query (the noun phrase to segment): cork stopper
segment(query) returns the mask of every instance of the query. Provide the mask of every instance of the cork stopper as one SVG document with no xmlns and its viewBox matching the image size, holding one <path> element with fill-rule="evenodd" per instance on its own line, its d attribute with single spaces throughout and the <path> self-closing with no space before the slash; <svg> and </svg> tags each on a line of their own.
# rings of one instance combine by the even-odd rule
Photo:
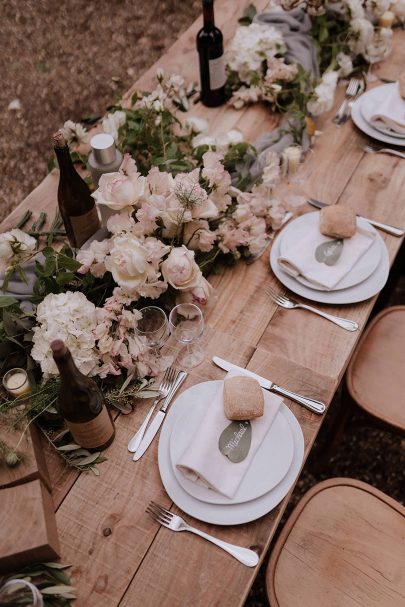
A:
<svg viewBox="0 0 405 607">
<path fill-rule="evenodd" d="M 66 146 L 66 142 L 62 132 L 58 131 L 55 133 L 54 133 L 52 138 L 53 140 L 54 147 L 59 148 L 63 148 Z"/>
<path fill-rule="evenodd" d="M 50 344 L 54 359 L 58 359 L 64 356 L 67 352 L 67 348 L 65 344 L 62 340 L 58 339 L 57 340 L 53 340 Z"/>
</svg>

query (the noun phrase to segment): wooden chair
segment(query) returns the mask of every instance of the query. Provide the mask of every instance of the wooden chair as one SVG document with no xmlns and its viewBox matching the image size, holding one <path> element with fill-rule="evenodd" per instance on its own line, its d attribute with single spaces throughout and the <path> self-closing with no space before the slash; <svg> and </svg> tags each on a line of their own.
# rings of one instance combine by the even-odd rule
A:
<svg viewBox="0 0 405 607">
<path fill-rule="evenodd" d="M 357 405 L 376 420 L 397 430 L 405 433 L 405 306 L 395 306 L 384 309 L 372 320 L 361 338 L 347 369 L 346 378 L 346 385 L 349 396 Z"/>
<path fill-rule="evenodd" d="M 304 495 L 287 521 L 272 551 L 266 575 L 267 591 L 271 607 L 399 607 L 405 605 L 405 508 L 388 496 L 367 484 L 353 479 L 336 478 L 319 483 Z"/>
</svg>

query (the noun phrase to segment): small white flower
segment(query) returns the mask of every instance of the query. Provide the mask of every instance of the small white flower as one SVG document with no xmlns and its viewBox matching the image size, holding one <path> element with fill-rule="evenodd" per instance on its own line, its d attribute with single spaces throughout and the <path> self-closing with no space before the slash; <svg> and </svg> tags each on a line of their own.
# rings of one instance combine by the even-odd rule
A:
<svg viewBox="0 0 405 607">
<path fill-rule="evenodd" d="M 325 72 L 320 83 L 315 87 L 314 94 L 314 98 L 309 101 L 307 105 L 307 109 L 313 116 L 317 116 L 325 112 L 330 110 L 333 104 L 335 91 L 337 83 L 338 75 L 337 71 L 331 71 L 329 72 Z"/>
<path fill-rule="evenodd" d="M 355 18 L 350 23 L 350 30 L 348 43 L 351 50 L 354 54 L 363 54 L 366 50 L 366 48 L 370 43 L 372 39 L 374 29 L 373 26 L 369 20 L 361 18 Z"/>
<path fill-rule="evenodd" d="M 6 272 L 8 268 L 14 265 L 23 263 L 32 256 L 37 246 L 37 240 L 19 229 L 15 228 L 7 232 L 0 234 L 0 272 Z"/>
<path fill-rule="evenodd" d="M 338 71 L 339 77 L 344 77 L 349 75 L 353 70 L 353 65 L 352 60 L 350 56 L 342 52 L 339 52 L 336 57 L 336 59 L 340 69 Z"/>
<path fill-rule="evenodd" d="M 102 127 L 104 132 L 112 135 L 116 143 L 118 142 L 118 132 L 119 128 L 125 124 L 126 120 L 126 113 L 123 111 L 117 111 L 113 113 L 108 113 L 107 117 L 103 118 L 102 123 Z"/>
<path fill-rule="evenodd" d="M 207 131 L 209 127 L 208 122 L 204 119 L 199 117 L 193 116 L 189 116 L 184 123 L 184 131 L 187 133 L 196 133 L 194 134 L 202 133 Z"/>
<path fill-rule="evenodd" d="M 63 134 L 64 138 L 68 144 L 72 143 L 77 144 L 86 143 L 88 139 L 88 134 L 84 127 L 79 123 L 75 123 L 71 120 L 67 120 L 59 131 Z"/>
</svg>

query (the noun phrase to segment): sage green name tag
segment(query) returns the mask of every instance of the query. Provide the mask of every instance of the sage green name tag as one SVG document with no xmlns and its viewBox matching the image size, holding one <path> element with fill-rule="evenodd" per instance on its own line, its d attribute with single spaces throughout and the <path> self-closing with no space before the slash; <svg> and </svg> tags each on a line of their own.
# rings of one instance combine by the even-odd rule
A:
<svg viewBox="0 0 405 607">
<path fill-rule="evenodd" d="M 342 253 L 344 244 L 343 239 L 337 239 L 329 241 L 319 244 L 315 251 L 315 258 L 319 263 L 324 263 L 329 266 L 335 265 L 339 259 Z"/>
<path fill-rule="evenodd" d="M 242 461 L 247 457 L 251 445 L 252 431 L 250 420 L 244 421 L 233 421 L 224 429 L 219 438 L 218 446 L 220 451 L 224 456 L 228 457 L 231 462 L 238 463 Z"/>
</svg>

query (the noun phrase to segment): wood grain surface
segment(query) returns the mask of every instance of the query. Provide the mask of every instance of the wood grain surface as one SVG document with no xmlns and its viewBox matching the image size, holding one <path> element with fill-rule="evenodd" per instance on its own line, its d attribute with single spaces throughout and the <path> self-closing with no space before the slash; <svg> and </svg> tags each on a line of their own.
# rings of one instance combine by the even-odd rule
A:
<svg viewBox="0 0 405 607">
<path fill-rule="evenodd" d="M 200 538 L 159 528 L 144 512 L 150 499 L 178 511 L 164 491 L 157 465 L 158 437 L 138 463 L 134 463 L 126 449 L 127 442 L 140 425 L 150 403 L 141 401 L 132 415 L 116 417 L 117 437 L 106 453 L 108 460 L 101 465 L 99 478 L 89 474 L 79 475 L 63 468 L 55 456 L 46 450 L 57 513 L 57 523 L 64 562 L 72 563 L 72 579 L 79 592 L 77 607 L 150 606 L 188 607 L 202 606 L 235 607 L 243 604 L 258 570 L 247 568 Z M 322 319 L 301 310 L 280 310 L 263 292 L 267 284 L 284 291 L 270 270 L 267 252 L 251 266 L 240 263 L 233 268 L 224 268 L 210 279 L 216 290 L 216 302 L 206 313 L 206 357 L 204 363 L 191 372 L 182 390 L 201 381 L 223 378 L 225 374 L 209 361 L 215 354 L 261 374 L 292 390 L 330 402 L 362 332 L 349 333 Z M 318 121 L 322 134 L 301 170 L 304 181 L 302 192 L 330 203 L 351 201 L 358 212 L 375 219 L 405 225 L 405 207 L 398 196 L 405 186 L 401 160 L 386 156 L 366 156 L 361 148 L 367 139 L 349 123 L 339 130 L 330 121 L 331 112 Z M 221 527 L 187 519 L 222 539 L 257 549 L 262 561 L 288 501 L 289 494 L 279 506 L 258 520 L 244 525 Z M 207 118 L 213 131 L 238 127 L 249 141 L 274 128 L 279 119 L 264 108 L 256 106 L 239 111 L 225 107 L 211 109 L 200 106 L 191 112 Z M 157 66 L 164 67 L 167 73 L 178 70 L 187 78 L 196 79 L 195 34 L 202 23 L 199 19 L 133 87 L 149 89 Z M 48 210 L 56 206 L 57 172 L 52 172 L 0 228 L 9 228 L 25 208 Z M 216 0 L 216 20 L 228 41 L 247 2 L 240 0 Z M 286 400 L 304 430 L 306 456 L 310 450 L 324 419 Z M 360 304 L 343 306 L 319 305 L 324 310 L 359 321 L 362 331 L 375 303 L 373 298 Z M 396 77 L 401 69 L 400 42 L 405 43 L 405 32 L 398 32 L 389 65 L 391 77 Z M 383 235 L 392 263 L 402 239 Z M 341 85 L 336 100 L 336 108 L 345 90 Z M 255 3 L 258 9 L 265 7 L 267 2 L 261 0 Z M 309 206 L 300 212 L 313 210 Z"/>
</svg>

